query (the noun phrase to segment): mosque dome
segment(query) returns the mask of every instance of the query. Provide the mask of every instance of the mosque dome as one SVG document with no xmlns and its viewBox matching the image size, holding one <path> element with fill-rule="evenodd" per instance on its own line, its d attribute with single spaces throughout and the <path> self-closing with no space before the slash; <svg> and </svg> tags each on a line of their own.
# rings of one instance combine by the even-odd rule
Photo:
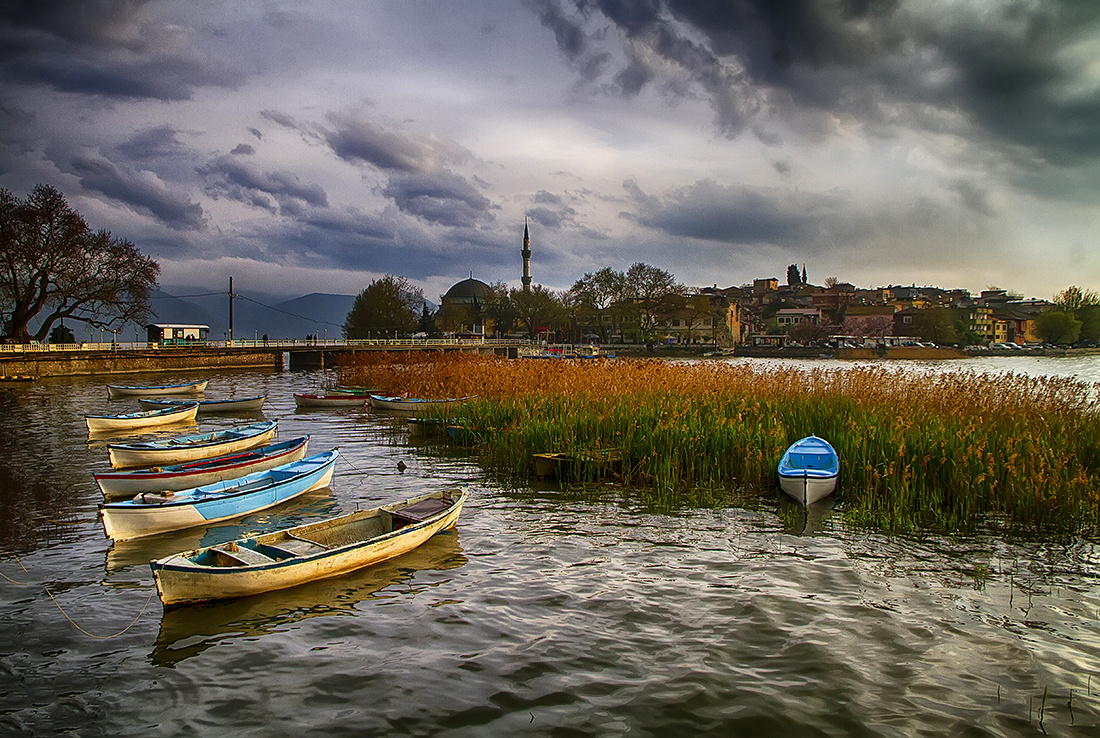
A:
<svg viewBox="0 0 1100 738">
<path fill-rule="evenodd" d="M 484 301 L 491 293 L 490 287 L 485 283 L 473 278 L 469 278 L 453 285 L 446 293 L 442 299 L 447 302 L 464 303 L 479 302 Z"/>
</svg>

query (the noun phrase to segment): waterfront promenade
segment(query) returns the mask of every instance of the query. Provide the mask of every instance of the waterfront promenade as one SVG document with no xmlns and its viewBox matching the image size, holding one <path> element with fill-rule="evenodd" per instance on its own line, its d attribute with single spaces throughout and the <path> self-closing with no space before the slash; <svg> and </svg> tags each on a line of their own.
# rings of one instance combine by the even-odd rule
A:
<svg viewBox="0 0 1100 738">
<path fill-rule="evenodd" d="M 340 357 L 364 351 L 402 351 L 463 352 L 516 357 L 523 349 L 540 345 L 529 341 L 510 339 L 284 339 L 280 340 L 242 339 L 175 344 L 140 342 L 61 344 L 37 343 L 0 345 L 0 376 L 62 376 L 198 369 L 256 368 L 295 369 L 322 368 L 335 365 Z"/>
</svg>

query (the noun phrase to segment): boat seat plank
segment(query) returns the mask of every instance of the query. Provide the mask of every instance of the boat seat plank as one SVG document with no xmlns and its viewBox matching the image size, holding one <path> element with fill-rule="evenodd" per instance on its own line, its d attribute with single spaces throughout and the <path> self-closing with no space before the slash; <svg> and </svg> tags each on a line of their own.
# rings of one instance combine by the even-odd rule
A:
<svg viewBox="0 0 1100 738">
<path fill-rule="evenodd" d="M 393 511 L 393 515 L 412 521 L 422 521 L 452 506 L 450 501 L 437 498 L 429 498 L 408 506 Z"/>
<path fill-rule="evenodd" d="M 293 534 L 288 532 L 285 539 L 279 540 L 277 547 L 288 551 L 297 556 L 299 555 L 313 553 L 320 550 L 326 550 L 328 547 L 315 541 L 310 540 Z"/>
<path fill-rule="evenodd" d="M 272 558 L 252 549 L 235 545 L 231 547 L 227 545 L 215 547 L 214 550 L 230 558 L 241 562 L 246 565 L 268 564 L 273 562 Z"/>
</svg>

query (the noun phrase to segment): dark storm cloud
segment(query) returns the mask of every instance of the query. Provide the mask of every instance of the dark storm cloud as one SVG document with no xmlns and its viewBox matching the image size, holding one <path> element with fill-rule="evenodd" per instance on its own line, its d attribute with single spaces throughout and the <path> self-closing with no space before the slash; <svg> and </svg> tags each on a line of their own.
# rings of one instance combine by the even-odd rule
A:
<svg viewBox="0 0 1100 738">
<path fill-rule="evenodd" d="M 672 236 L 737 244 L 803 245 L 814 240 L 822 223 L 835 218 L 843 200 L 827 195 L 809 195 L 778 189 L 720 185 L 712 181 L 701 181 L 691 186 L 673 191 L 661 198 L 646 195 L 632 182 L 625 183 L 625 187 L 638 206 L 635 214 L 626 216 L 644 226 L 660 230 Z"/>
<path fill-rule="evenodd" d="M 119 99 L 190 100 L 198 87 L 237 88 L 246 77 L 240 70 L 210 54 L 200 55 L 192 51 L 172 53 L 179 29 L 154 23 L 142 13 L 146 2 L 118 0 L 89 0 L 85 2 L 64 2 L 60 0 L 40 0 L 33 2 L 10 1 L 0 4 L 0 73 L 10 81 L 26 84 L 44 84 L 61 91 Z"/>
<path fill-rule="evenodd" d="M 301 214 L 304 205 L 322 208 L 327 207 L 328 201 L 325 190 L 320 185 L 303 183 L 295 173 L 262 170 L 250 162 L 234 156 L 221 156 L 200 168 L 198 172 L 207 179 L 207 192 L 213 196 L 222 196 L 275 213 L 294 215 Z"/>
<path fill-rule="evenodd" d="M 164 158 L 186 156 L 189 150 L 177 137 L 178 131 L 169 125 L 163 125 L 141 131 L 116 147 L 116 151 L 131 160 L 148 160 Z"/>
<path fill-rule="evenodd" d="M 616 38 L 624 38 L 617 70 L 601 64 L 621 95 L 633 96 L 649 85 L 669 95 L 686 93 L 672 78 L 684 73 L 708 94 L 720 130 L 731 135 L 750 129 L 776 143 L 775 127 L 766 125 L 769 116 L 777 116 L 805 132 L 827 130 L 830 115 L 863 121 L 882 134 L 902 126 L 940 126 L 953 117 L 976 127 L 969 133 L 974 140 L 1026 148 L 1052 161 L 1070 163 L 1080 156 L 1100 157 L 1100 90 L 1091 68 L 1096 53 L 1090 44 L 1100 33 L 1100 4 L 1075 0 L 957 4 L 940 7 L 908 0 L 677 0 L 634 2 L 620 0 L 539 0 L 531 4 L 543 25 L 553 31 L 560 49 L 582 76 L 592 79 L 588 64 Z M 618 34 L 602 33 L 608 23 Z"/>
<path fill-rule="evenodd" d="M 116 164 L 102 157 L 90 156 L 76 156 L 72 161 L 72 169 L 79 178 L 82 186 L 90 190 L 97 191 L 136 210 L 148 213 L 173 229 L 182 230 L 198 230 L 206 227 L 202 206 L 190 201 L 187 197 L 173 192 L 151 172 Z"/>
<path fill-rule="evenodd" d="M 253 146 L 244 143 L 240 143 L 229 152 L 234 155 L 241 155 L 246 156 L 255 154 L 256 150 Z"/>
<path fill-rule="evenodd" d="M 473 226 L 481 222 L 492 219 L 490 201 L 472 184 L 464 177 L 448 171 L 441 171 L 423 174 L 413 173 L 392 175 L 382 194 L 394 201 L 401 210 L 431 223 L 448 226 Z"/>
<path fill-rule="evenodd" d="M 353 113 L 330 113 L 328 119 L 333 128 L 324 133 L 325 140 L 337 156 L 352 163 L 364 163 L 386 170 L 411 173 L 419 173 L 429 171 L 436 162 L 437 152 L 425 142 L 397 130 L 384 127 L 378 123 Z"/>
</svg>

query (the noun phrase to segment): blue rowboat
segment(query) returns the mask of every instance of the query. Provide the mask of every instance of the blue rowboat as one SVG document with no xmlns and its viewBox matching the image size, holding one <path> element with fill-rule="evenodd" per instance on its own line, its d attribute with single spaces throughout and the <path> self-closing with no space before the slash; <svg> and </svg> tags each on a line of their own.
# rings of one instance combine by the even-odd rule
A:
<svg viewBox="0 0 1100 738">
<path fill-rule="evenodd" d="M 115 540 L 125 540 L 212 523 L 260 511 L 294 498 L 310 490 L 325 487 L 330 483 L 339 451 L 335 449 L 271 469 L 178 492 L 144 492 L 127 501 L 106 503 L 99 510 L 106 535 Z"/>
<path fill-rule="evenodd" d="M 156 398 L 148 399 L 142 398 L 137 401 L 142 407 L 151 409 L 182 405 L 191 402 L 198 403 L 198 414 L 244 412 L 253 412 L 261 410 L 266 400 L 266 395 L 239 398 L 189 400 L 183 399 Z"/>
<path fill-rule="evenodd" d="M 142 386 L 121 386 L 107 385 L 108 397 L 111 399 L 134 396 L 149 396 L 173 394 L 195 394 L 204 392 L 208 383 L 207 379 L 200 381 L 177 384 Z"/>
<path fill-rule="evenodd" d="M 836 489 L 839 473 L 839 459 L 837 453 L 827 441 L 815 436 L 808 436 L 791 445 L 784 454 L 778 465 L 778 473 L 781 490 L 804 505 L 811 504 L 829 495 Z"/>
<path fill-rule="evenodd" d="M 301 459 L 306 455 L 309 435 L 223 456 L 160 467 L 100 473 L 93 475 L 107 501 L 124 497 L 130 498 L 140 492 L 189 489 L 223 480 L 238 478 L 247 474 L 268 469 Z"/>
<path fill-rule="evenodd" d="M 84 415 L 85 421 L 90 433 L 105 433 L 121 431 L 128 431 L 141 428 L 162 426 L 182 422 L 194 422 L 199 406 L 194 402 L 186 404 L 115 415 Z"/>
<path fill-rule="evenodd" d="M 111 465 L 116 469 L 139 467 L 161 466 L 214 457 L 254 448 L 267 444 L 274 438 L 278 421 L 265 421 L 204 433 L 132 443 L 106 444 Z"/>
<path fill-rule="evenodd" d="M 467 492 L 460 489 L 449 489 L 416 497 L 400 502 L 270 533 L 248 536 L 226 543 L 179 553 L 150 563 L 158 593 L 166 608 L 185 604 L 251 595 L 345 574 L 404 554 L 417 548 L 434 535 L 452 527 L 457 523 Z"/>
</svg>

